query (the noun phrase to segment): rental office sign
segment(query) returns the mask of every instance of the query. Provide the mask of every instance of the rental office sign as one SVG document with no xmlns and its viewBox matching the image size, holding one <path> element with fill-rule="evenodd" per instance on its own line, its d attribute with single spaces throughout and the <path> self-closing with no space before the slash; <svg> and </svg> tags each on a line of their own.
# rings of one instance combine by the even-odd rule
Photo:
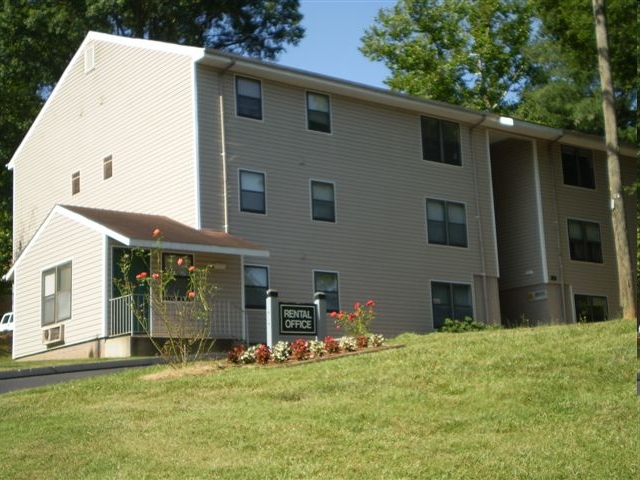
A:
<svg viewBox="0 0 640 480">
<path fill-rule="evenodd" d="M 316 306 L 313 304 L 293 304 L 279 303 L 279 333 L 282 335 L 311 335 L 315 336 L 317 333 L 317 329 Z"/>
</svg>

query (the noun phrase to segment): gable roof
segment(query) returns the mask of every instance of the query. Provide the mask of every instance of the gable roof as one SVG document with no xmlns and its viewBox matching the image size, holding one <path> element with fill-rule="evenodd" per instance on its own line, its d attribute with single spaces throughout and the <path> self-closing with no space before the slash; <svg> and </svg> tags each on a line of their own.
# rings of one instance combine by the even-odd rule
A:
<svg viewBox="0 0 640 480">
<path fill-rule="evenodd" d="M 41 232 L 55 215 L 63 216 L 130 247 L 151 248 L 158 248 L 160 241 L 162 249 L 189 252 L 214 253 L 232 255 L 244 255 L 256 257 L 269 257 L 269 252 L 257 244 L 224 232 L 204 229 L 198 230 L 165 216 L 64 205 L 56 205 L 51 211 L 14 264 L 4 277 L 7 280 L 11 279 L 17 266 L 27 253 L 31 245 L 36 242 Z M 153 237 L 154 229 L 159 229 L 161 233 L 157 239 Z"/>
</svg>

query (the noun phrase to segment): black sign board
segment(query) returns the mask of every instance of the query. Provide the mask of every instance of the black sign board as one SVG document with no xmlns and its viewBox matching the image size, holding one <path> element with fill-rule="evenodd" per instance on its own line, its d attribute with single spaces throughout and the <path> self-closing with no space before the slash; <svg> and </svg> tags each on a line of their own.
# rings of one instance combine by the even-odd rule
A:
<svg viewBox="0 0 640 480">
<path fill-rule="evenodd" d="M 315 305 L 311 304 L 290 304 L 280 303 L 280 334 L 285 335 L 316 335 L 317 330 L 316 313 Z"/>
</svg>

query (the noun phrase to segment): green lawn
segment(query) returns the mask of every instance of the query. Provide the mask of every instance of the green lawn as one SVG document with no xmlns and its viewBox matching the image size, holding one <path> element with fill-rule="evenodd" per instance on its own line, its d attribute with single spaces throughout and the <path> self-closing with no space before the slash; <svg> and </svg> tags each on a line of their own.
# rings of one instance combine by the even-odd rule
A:
<svg viewBox="0 0 640 480">
<path fill-rule="evenodd" d="M 203 375 L 151 380 L 144 377 L 169 367 L 153 367 L 42 388 L 0 395 L 0 474 L 3 478 L 118 479 L 194 478 L 239 479 L 625 479 L 638 478 L 638 402 L 634 382 L 637 364 L 631 356 L 635 322 L 611 321 L 598 324 L 490 331 L 462 334 L 404 335 L 394 341 L 405 348 L 288 367 L 228 367 Z"/>
</svg>

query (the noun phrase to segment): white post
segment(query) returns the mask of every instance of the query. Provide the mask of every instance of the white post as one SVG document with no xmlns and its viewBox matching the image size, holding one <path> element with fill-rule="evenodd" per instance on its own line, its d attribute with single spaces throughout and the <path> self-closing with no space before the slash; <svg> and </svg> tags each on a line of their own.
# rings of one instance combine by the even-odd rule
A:
<svg viewBox="0 0 640 480">
<path fill-rule="evenodd" d="M 279 323 L 278 292 L 275 290 L 268 290 L 266 293 L 266 319 L 267 341 L 268 348 L 272 348 L 279 339 Z"/>
<path fill-rule="evenodd" d="M 316 330 L 317 339 L 323 341 L 326 335 L 326 297 L 325 293 L 321 292 L 316 292 L 314 296 L 314 303 L 316 307 L 316 313 L 317 317 Z"/>
</svg>

